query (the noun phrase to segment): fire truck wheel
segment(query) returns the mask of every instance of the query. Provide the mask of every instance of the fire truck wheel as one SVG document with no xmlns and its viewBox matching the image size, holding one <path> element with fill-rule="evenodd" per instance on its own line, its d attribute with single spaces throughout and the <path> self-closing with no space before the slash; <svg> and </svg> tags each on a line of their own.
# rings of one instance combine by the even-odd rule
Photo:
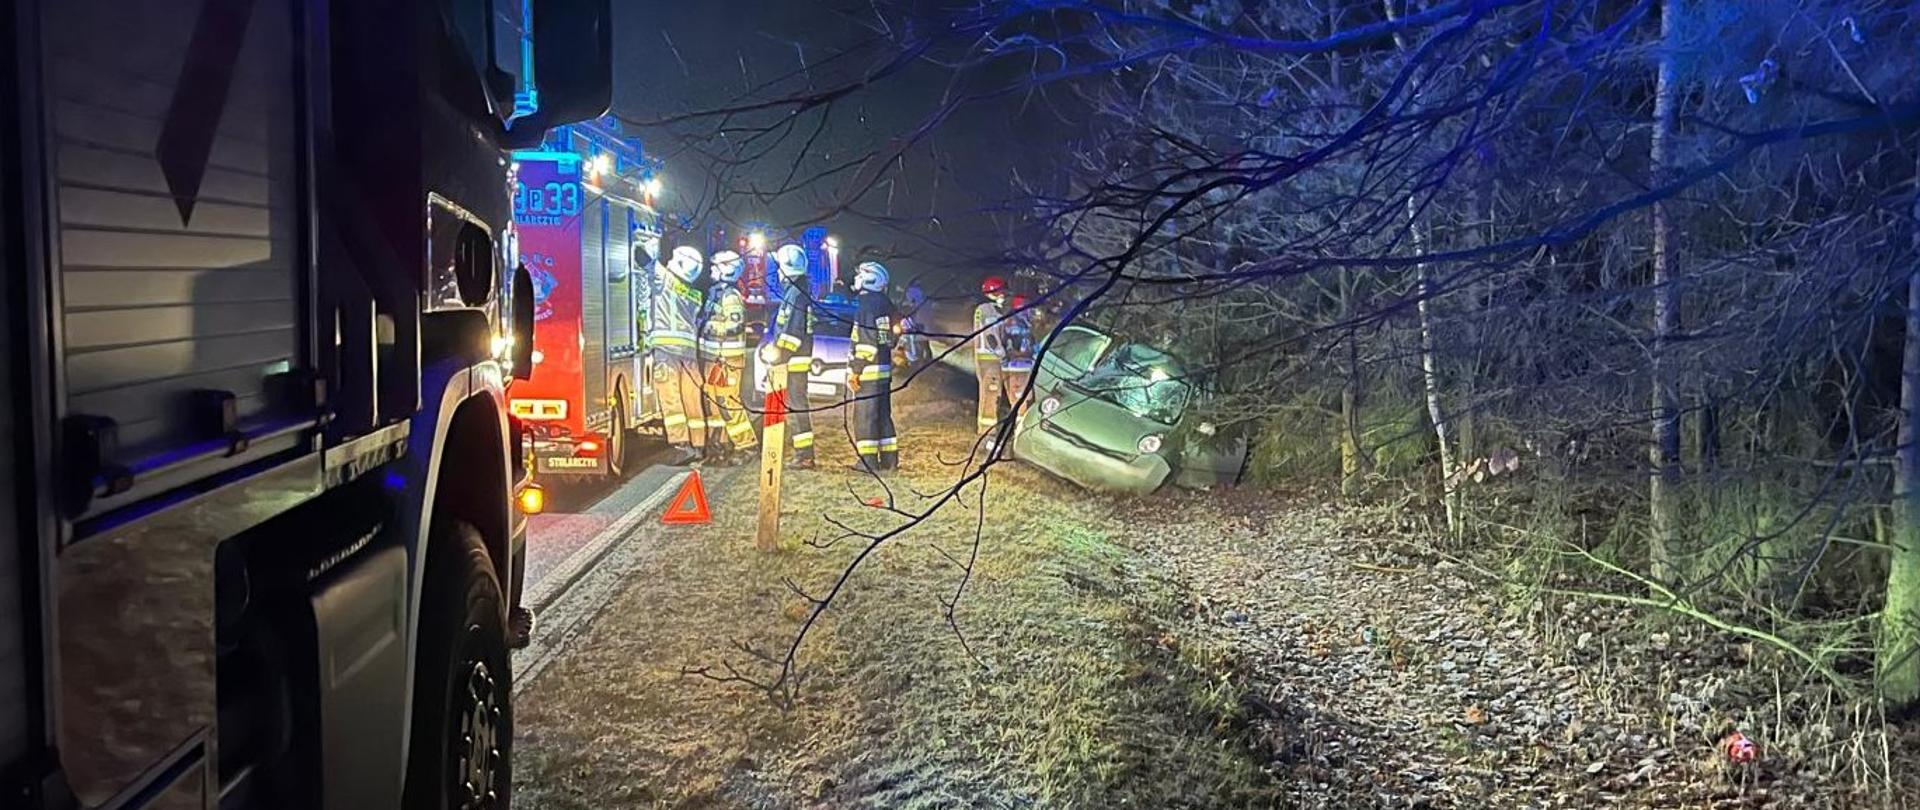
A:
<svg viewBox="0 0 1920 810">
<path fill-rule="evenodd" d="M 626 416 L 629 412 L 629 403 L 626 392 L 616 393 L 616 403 L 613 417 L 608 431 L 607 470 L 610 478 L 619 479 L 624 477 L 629 455 L 630 432 L 626 424 Z"/>
<path fill-rule="evenodd" d="M 508 810 L 511 806 L 511 760 L 512 738 L 511 673 L 501 590 L 479 531 L 459 521 L 437 520 L 426 564 L 405 804 L 411 810 Z"/>
</svg>

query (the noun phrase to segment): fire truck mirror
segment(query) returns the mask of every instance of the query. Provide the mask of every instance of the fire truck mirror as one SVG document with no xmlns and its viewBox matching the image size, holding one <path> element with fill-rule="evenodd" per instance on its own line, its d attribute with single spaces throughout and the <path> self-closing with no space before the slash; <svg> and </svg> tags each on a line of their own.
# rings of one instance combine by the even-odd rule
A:
<svg viewBox="0 0 1920 810">
<path fill-rule="evenodd" d="M 655 261 L 655 240 L 649 239 L 636 231 L 632 244 L 630 268 L 633 273 L 643 275 L 649 272 Z"/>
<path fill-rule="evenodd" d="M 534 347 L 535 313 L 536 305 L 534 287 L 531 276 L 523 263 L 516 266 L 513 276 L 511 289 L 512 337 L 512 375 L 515 380 L 526 380 L 532 376 Z"/>
<path fill-rule="evenodd" d="M 539 96 L 538 110 L 515 122 L 505 134 L 504 145 L 513 148 L 530 148 L 538 144 L 550 127 L 598 118 L 611 107 L 613 70 L 611 38 L 611 0 L 536 0 L 531 4 L 534 68 Z"/>
</svg>

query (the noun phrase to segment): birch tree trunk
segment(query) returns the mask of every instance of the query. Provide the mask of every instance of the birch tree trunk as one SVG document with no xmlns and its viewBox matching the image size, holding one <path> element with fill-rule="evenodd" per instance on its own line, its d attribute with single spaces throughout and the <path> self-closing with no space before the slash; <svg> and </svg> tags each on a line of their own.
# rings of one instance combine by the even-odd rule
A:
<svg viewBox="0 0 1920 810">
<path fill-rule="evenodd" d="M 1417 266 L 1419 289 L 1417 303 L 1420 363 L 1428 415 L 1433 426 L 1441 467 L 1442 500 L 1449 536 L 1458 536 L 1461 531 L 1457 486 L 1454 477 L 1456 470 L 1447 415 L 1443 406 L 1436 354 L 1436 342 L 1432 311 L 1433 298 L 1437 291 L 1429 264 L 1421 261 Z M 1413 248 L 1416 255 L 1424 254 L 1426 247 L 1424 236 L 1417 222 L 1417 202 L 1410 195 L 1406 205 Z"/>
<path fill-rule="evenodd" d="M 1676 388 L 1665 354 L 1678 329 L 1678 294 L 1675 282 L 1671 213 L 1667 202 L 1654 202 L 1651 212 L 1652 227 L 1653 313 L 1650 371 L 1652 385 L 1649 500 L 1651 524 L 1648 551 L 1651 576 L 1660 581 L 1673 582 L 1677 572 L 1674 558 L 1678 532 L 1678 481 L 1680 454 L 1679 410 Z M 1661 39 L 1663 46 L 1658 68 L 1650 158 L 1655 185 L 1665 182 L 1672 168 L 1672 141 L 1678 101 L 1672 40 L 1674 0 L 1663 0 L 1661 11 Z"/>
<path fill-rule="evenodd" d="M 1440 474 L 1442 502 L 1449 536 L 1457 537 L 1461 532 L 1458 496 L 1454 478 L 1456 467 L 1447 417 L 1443 404 L 1436 357 L 1434 328 L 1431 309 L 1436 290 L 1428 263 L 1422 262 L 1416 265 L 1418 276 L 1418 295 L 1417 304 L 1421 374 L 1428 415 L 1434 431 L 1441 469 Z M 1425 254 L 1426 241 L 1418 223 L 1418 200 L 1410 190 L 1406 205 L 1410 242 L 1416 255 Z M 1398 21 L 1395 0 L 1382 0 L 1384 14 L 1389 21 Z M 1404 52 L 1408 49 L 1404 37 L 1396 31 L 1393 38 L 1397 48 Z"/>
<path fill-rule="evenodd" d="M 1900 710 L 1920 706 L 1920 486 L 1920 447 L 1915 447 L 1920 425 L 1920 278 L 1909 276 L 1892 508 L 1891 557 L 1877 661 L 1879 690 L 1890 709 Z M 1913 204 L 1915 265 L 1912 270 L 1920 274 L 1920 189 Z M 1916 177 L 1920 177 L 1920 166 L 1916 166 Z"/>
</svg>

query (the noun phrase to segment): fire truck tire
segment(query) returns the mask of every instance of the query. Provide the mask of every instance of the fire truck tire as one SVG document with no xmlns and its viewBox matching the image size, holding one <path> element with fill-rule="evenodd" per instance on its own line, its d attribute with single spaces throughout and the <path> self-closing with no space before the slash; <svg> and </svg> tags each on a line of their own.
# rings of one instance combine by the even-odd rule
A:
<svg viewBox="0 0 1920 810">
<path fill-rule="evenodd" d="M 511 672 L 501 589 L 479 531 L 460 521 L 438 520 L 428 549 L 420 625 L 405 806 L 409 810 L 510 810 L 512 729 Z"/>
<path fill-rule="evenodd" d="M 622 389 L 616 396 L 615 409 L 608 432 L 607 465 L 607 477 L 618 480 L 625 477 L 630 456 L 632 452 L 631 446 L 634 438 L 628 425 L 629 404 L 628 395 Z"/>
</svg>

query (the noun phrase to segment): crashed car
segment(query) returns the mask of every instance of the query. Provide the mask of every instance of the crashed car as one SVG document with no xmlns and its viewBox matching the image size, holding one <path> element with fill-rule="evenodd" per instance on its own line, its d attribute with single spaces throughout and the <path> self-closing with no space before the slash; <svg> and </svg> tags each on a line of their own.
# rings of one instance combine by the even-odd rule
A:
<svg viewBox="0 0 1920 810">
<path fill-rule="evenodd" d="M 1205 393 L 1190 382 L 1182 362 L 1167 352 L 1145 343 L 1126 342 L 1093 328 L 1070 324 L 1056 336 L 1035 367 L 1031 405 L 1016 424 L 1012 456 L 1089 489 L 1133 493 L 1154 492 L 1168 483 L 1197 488 L 1237 483 L 1248 459 L 1246 438 L 1221 436 L 1215 426 L 1198 416 L 1198 401 Z"/>
</svg>

